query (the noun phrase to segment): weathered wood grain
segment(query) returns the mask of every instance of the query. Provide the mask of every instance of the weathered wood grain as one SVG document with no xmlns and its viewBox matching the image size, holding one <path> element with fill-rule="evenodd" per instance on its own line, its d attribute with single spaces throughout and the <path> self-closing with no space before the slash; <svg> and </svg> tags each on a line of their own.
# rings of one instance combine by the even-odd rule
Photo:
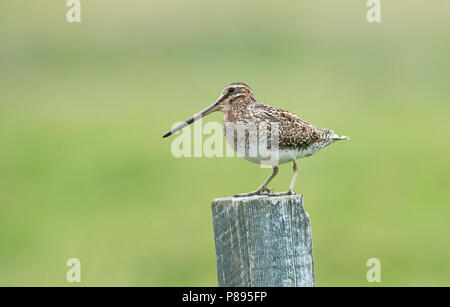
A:
<svg viewBox="0 0 450 307">
<path fill-rule="evenodd" d="M 218 282 L 219 286 L 314 286 L 315 282 L 311 228 L 309 216 L 303 209 L 303 197 L 299 195 L 274 197 L 258 196 L 239 198 L 225 198 L 212 200 L 212 210 L 216 251 Z"/>
</svg>

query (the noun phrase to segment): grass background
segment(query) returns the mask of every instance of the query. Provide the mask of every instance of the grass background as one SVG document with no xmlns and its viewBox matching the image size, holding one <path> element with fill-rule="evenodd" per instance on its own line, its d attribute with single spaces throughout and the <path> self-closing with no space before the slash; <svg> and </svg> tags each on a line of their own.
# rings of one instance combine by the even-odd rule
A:
<svg viewBox="0 0 450 307">
<path fill-rule="evenodd" d="M 217 286 L 210 200 L 254 189 L 267 177 L 269 171 L 237 158 L 172 158 L 170 139 L 160 139 L 173 122 L 183 120 L 213 102 L 225 85 L 236 80 L 250 83 L 259 101 L 292 111 L 317 126 L 329 128 L 351 137 L 351 141 L 337 143 L 312 157 L 300 161 L 300 173 L 296 191 L 305 194 L 305 206 L 312 219 L 317 285 L 322 286 L 366 285 L 366 260 L 373 257 L 381 259 L 382 285 L 450 285 L 450 158 L 450 103 L 450 3 L 446 1 L 382 1 L 382 23 L 367 23 L 365 1 L 197 1 L 148 1 L 82 1 L 82 23 L 67 24 L 65 1 L 33 1 L 15 0 L 0 3 L 0 285 L 65 285 L 66 259 L 76 257 L 81 260 L 83 285 Z M 283 165 L 273 188 L 284 191 L 291 178 L 291 166 Z M 216 113 L 209 120 L 221 121 L 221 115 Z"/>
</svg>

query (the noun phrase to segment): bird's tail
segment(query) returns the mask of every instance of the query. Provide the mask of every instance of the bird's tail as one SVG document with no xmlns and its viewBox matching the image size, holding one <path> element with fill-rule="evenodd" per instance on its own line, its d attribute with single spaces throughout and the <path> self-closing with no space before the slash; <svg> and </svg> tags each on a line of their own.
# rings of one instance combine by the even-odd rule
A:
<svg viewBox="0 0 450 307">
<path fill-rule="evenodd" d="M 333 134 L 331 138 L 334 140 L 349 140 L 351 139 L 347 136 L 343 136 L 335 134 Z"/>
</svg>

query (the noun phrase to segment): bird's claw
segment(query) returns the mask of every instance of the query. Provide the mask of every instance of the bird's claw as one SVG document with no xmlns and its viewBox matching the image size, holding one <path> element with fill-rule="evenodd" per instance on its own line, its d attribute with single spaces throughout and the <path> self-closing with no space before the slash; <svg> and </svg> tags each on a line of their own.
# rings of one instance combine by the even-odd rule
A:
<svg viewBox="0 0 450 307">
<path fill-rule="evenodd" d="M 269 195 L 269 193 L 273 192 L 273 190 L 268 188 L 261 188 L 263 189 L 259 189 L 253 192 L 238 194 L 234 195 L 234 197 L 246 197 L 258 195 Z"/>
<path fill-rule="evenodd" d="M 239 194 L 236 194 L 232 197 L 247 197 L 256 195 L 260 195 L 262 194 L 261 191 L 256 191 L 252 192 Z"/>
<path fill-rule="evenodd" d="M 289 190 L 285 192 L 281 192 L 268 194 L 270 196 L 277 196 L 292 195 L 297 195 L 294 191 L 290 190 Z"/>
<path fill-rule="evenodd" d="M 239 194 L 234 195 L 234 197 L 246 197 L 258 195 L 273 196 L 295 195 L 297 195 L 294 191 L 290 190 L 289 190 L 285 192 L 274 192 L 273 189 L 272 189 L 265 187 L 265 188 L 257 190 L 256 191 L 247 193 Z"/>
</svg>

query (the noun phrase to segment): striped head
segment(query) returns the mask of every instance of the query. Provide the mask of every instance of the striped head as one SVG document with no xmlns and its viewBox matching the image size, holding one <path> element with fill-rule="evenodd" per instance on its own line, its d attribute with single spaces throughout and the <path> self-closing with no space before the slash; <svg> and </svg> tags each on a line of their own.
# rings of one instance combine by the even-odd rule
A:
<svg viewBox="0 0 450 307">
<path fill-rule="evenodd" d="M 254 102 L 255 100 L 253 93 L 250 87 L 246 84 L 242 82 L 234 82 L 224 88 L 221 93 L 217 101 L 219 110 L 224 111 L 224 109 L 227 109 L 238 103 L 247 103 Z"/>
</svg>

